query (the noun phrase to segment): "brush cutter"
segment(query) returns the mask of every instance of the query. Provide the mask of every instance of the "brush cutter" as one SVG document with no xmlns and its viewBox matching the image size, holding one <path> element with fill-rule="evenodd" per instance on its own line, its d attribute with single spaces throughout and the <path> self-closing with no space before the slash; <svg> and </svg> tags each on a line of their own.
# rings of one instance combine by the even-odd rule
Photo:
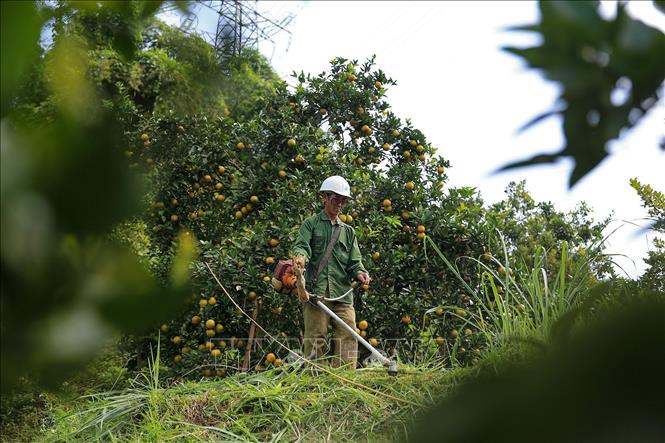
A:
<svg viewBox="0 0 665 443">
<path fill-rule="evenodd" d="M 353 289 L 339 297 L 335 298 L 326 298 L 313 295 L 308 293 L 305 287 L 305 280 L 303 271 L 298 264 L 292 267 L 296 278 L 296 284 L 295 288 L 300 300 L 304 302 L 308 302 L 322 310 L 346 330 L 360 343 L 379 361 L 387 367 L 387 371 L 390 376 L 397 376 L 397 362 L 388 358 L 383 355 L 378 351 L 351 327 L 347 324 L 325 305 L 322 300 L 329 301 L 336 301 L 348 295 Z"/>
</svg>

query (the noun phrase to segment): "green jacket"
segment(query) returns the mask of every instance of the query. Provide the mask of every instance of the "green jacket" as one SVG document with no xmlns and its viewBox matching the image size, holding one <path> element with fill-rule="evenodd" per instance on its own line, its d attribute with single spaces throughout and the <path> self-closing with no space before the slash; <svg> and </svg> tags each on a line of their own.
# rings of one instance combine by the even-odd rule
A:
<svg viewBox="0 0 665 443">
<path fill-rule="evenodd" d="M 340 225 L 340 235 L 326 266 L 319 275 L 314 293 L 323 297 L 328 289 L 328 298 L 337 298 L 351 289 L 351 280 L 356 277 L 359 272 L 367 272 L 362 263 L 362 259 L 354 229 L 337 218 L 334 223 Z M 307 287 L 311 289 L 311 278 L 318 268 L 332 235 L 333 224 L 325 212 L 322 211 L 318 214 L 310 217 L 305 220 L 300 228 L 297 239 L 292 248 L 292 252 L 295 256 L 300 255 L 305 257 L 307 265 L 305 274 Z M 353 304 L 353 290 L 338 302 Z"/>
</svg>

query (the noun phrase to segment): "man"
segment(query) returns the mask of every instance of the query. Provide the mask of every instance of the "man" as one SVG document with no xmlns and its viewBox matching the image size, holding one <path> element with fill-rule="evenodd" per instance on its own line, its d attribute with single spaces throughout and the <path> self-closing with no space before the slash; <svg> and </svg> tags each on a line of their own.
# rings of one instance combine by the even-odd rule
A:
<svg viewBox="0 0 665 443">
<path fill-rule="evenodd" d="M 322 211 L 304 221 L 292 250 L 295 262 L 305 269 L 307 291 L 317 296 L 336 300 L 323 302 L 347 324 L 355 329 L 355 314 L 351 281 L 355 278 L 365 285 L 370 282 L 369 274 L 363 265 L 354 229 L 338 219 L 341 210 L 351 198 L 350 186 L 346 180 L 339 176 L 331 176 L 324 180 L 320 188 L 324 207 Z M 325 352 L 327 330 L 330 319 L 326 313 L 310 303 L 304 303 L 304 352 L 307 359 L 321 358 Z M 357 343 L 354 336 L 333 321 L 335 357 L 332 363 L 336 366 L 343 364 L 355 369 L 357 357 Z M 325 255 L 329 244 L 336 230 L 339 236 L 325 265 L 317 275 L 320 264 Z"/>
</svg>

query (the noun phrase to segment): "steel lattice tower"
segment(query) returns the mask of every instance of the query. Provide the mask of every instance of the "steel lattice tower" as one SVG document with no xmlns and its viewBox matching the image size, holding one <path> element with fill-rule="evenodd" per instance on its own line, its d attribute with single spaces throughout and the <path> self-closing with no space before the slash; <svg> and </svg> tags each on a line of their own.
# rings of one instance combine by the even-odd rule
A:
<svg viewBox="0 0 665 443">
<path fill-rule="evenodd" d="M 278 33 L 283 31 L 290 34 L 286 27 L 294 18 L 294 14 L 289 14 L 278 22 L 263 15 L 257 11 L 258 0 L 249 1 L 235 0 L 223 0 L 219 2 L 209 2 L 206 6 L 217 11 L 218 17 L 215 35 L 213 42 L 218 59 L 222 65 L 228 58 L 240 55 L 245 48 L 258 49 L 259 41 L 266 40 L 275 43 L 271 38 Z"/>
<path fill-rule="evenodd" d="M 258 34 L 256 4 L 256 0 L 252 2 L 243 2 L 239 0 L 222 0 L 219 6 L 218 13 L 219 17 L 217 23 L 214 44 L 218 59 L 222 62 L 231 57 L 240 55 L 244 48 L 257 48 L 258 44 Z"/>
</svg>

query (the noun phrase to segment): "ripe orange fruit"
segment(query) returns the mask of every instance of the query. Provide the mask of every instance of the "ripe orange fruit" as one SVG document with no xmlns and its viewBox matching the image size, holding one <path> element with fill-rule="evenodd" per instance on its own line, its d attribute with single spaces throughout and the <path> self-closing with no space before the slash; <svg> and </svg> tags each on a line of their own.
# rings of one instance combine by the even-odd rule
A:
<svg viewBox="0 0 665 443">
<path fill-rule="evenodd" d="M 373 252 L 372 255 L 372 259 L 374 260 L 378 260 L 380 257 L 380 253 L 378 252 Z"/>
<path fill-rule="evenodd" d="M 501 274 L 505 274 L 506 271 L 504 266 L 500 265 L 498 269 L 498 272 Z"/>
<path fill-rule="evenodd" d="M 217 349 L 213 349 L 211 352 L 211 356 L 215 358 L 219 358 L 221 355 L 221 350 Z"/>
<path fill-rule="evenodd" d="M 265 359 L 268 364 L 275 362 L 276 358 L 275 354 L 273 353 L 269 353 L 266 355 L 266 359 Z"/>
<path fill-rule="evenodd" d="M 361 320 L 358 324 L 358 329 L 362 330 L 366 330 L 367 329 L 369 325 L 367 321 L 365 320 Z"/>
<path fill-rule="evenodd" d="M 415 147 L 418 144 L 416 140 L 410 140 L 410 145 Z"/>
<path fill-rule="evenodd" d="M 245 144 L 241 142 L 238 142 L 236 146 L 238 150 L 241 150 L 245 148 Z"/>
<path fill-rule="evenodd" d="M 388 151 L 390 149 L 390 145 L 388 143 L 384 143 L 382 146 L 382 148 L 384 151 Z"/>
<path fill-rule="evenodd" d="M 435 341 L 438 346 L 443 346 L 445 343 L 445 339 L 443 337 L 439 336 L 437 337 L 436 337 Z"/>
<path fill-rule="evenodd" d="M 403 211 L 401 214 L 401 218 L 404 220 L 408 220 L 410 217 L 410 213 L 407 211 Z"/>
<path fill-rule="evenodd" d="M 296 140 L 292 138 L 289 138 L 287 141 L 287 145 L 290 147 L 292 147 L 296 146 Z"/>
<path fill-rule="evenodd" d="M 426 229 L 424 225 L 418 225 L 417 228 L 417 232 L 422 233 L 423 233 L 427 230 Z"/>
<path fill-rule="evenodd" d="M 175 223 L 176 222 L 178 221 L 178 216 L 174 214 L 170 216 L 170 220 Z"/>
<path fill-rule="evenodd" d="M 439 174 L 443 174 L 445 172 L 445 168 L 443 166 L 439 166 L 437 167 L 437 171 Z"/>
<path fill-rule="evenodd" d="M 385 208 L 385 206 L 390 206 L 392 204 L 391 200 L 387 199 L 384 199 L 382 203 L 382 204 Z"/>
<path fill-rule="evenodd" d="M 384 206 L 384 211 L 390 213 L 388 212 L 392 212 L 393 209 L 392 206 L 386 206 L 385 208 Z"/>
<path fill-rule="evenodd" d="M 263 280 L 265 283 L 270 283 L 271 279 L 269 276 L 265 276 L 264 275 Z"/>
<path fill-rule="evenodd" d="M 380 81 L 376 81 L 375 83 L 375 87 L 378 89 L 381 89 L 382 87 L 382 83 Z"/>
<path fill-rule="evenodd" d="M 221 175 L 222 174 L 225 172 L 225 167 L 220 165 L 219 167 L 218 165 L 218 171 Z"/>
<path fill-rule="evenodd" d="M 361 166 L 363 163 L 363 159 L 361 158 L 357 158 L 355 161 L 358 166 Z"/>
<path fill-rule="evenodd" d="M 363 284 L 362 287 L 363 290 L 366 291 L 369 289 L 369 284 Z"/>
<path fill-rule="evenodd" d="M 146 141 L 150 139 L 149 138 L 148 134 L 144 133 L 140 135 L 140 137 L 142 141 Z"/>
<path fill-rule="evenodd" d="M 215 331 L 214 329 L 207 329 L 206 332 L 206 336 L 210 338 L 212 338 L 214 337 L 216 332 Z"/>
<path fill-rule="evenodd" d="M 278 175 L 282 178 L 286 177 L 286 171 L 282 170 L 279 170 Z"/>
<path fill-rule="evenodd" d="M 463 330 L 465 331 L 463 331 L 465 335 L 472 335 L 473 333 L 471 329 L 467 328 L 465 329 Z"/>
<path fill-rule="evenodd" d="M 353 218 L 351 215 L 346 215 L 346 218 L 345 223 L 350 224 L 352 223 L 354 219 Z"/>
<path fill-rule="evenodd" d="M 217 194 L 215 197 L 216 201 L 220 203 L 225 201 L 225 196 L 222 194 Z"/>
<path fill-rule="evenodd" d="M 347 218 L 348 217 L 344 214 L 340 214 L 338 217 L 342 222 L 346 222 Z"/>
<path fill-rule="evenodd" d="M 197 315 L 195 316 L 193 316 L 191 320 L 192 324 L 197 325 L 201 323 L 201 317 Z"/>
<path fill-rule="evenodd" d="M 270 240 L 270 246 L 274 248 L 278 246 L 280 241 L 274 238 Z"/>
<path fill-rule="evenodd" d="M 173 337 L 172 337 L 171 341 L 176 345 L 179 345 L 182 341 L 182 337 L 177 335 Z"/>
<path fill-rule="evenodd" d="M 463 317 L 467 315 L 466 314 L 465 310 L 458 308 L 456 310 L 455 308 L 455 313 L 459 316 Z"/>
<path fill-rule="evenodd" d="M 377 339 L 375 338 L 370 338 L 368 341 L 371 346 L 376 347 L 377 347 L 379 343 Z"/>
<path fill-rule="evenodd" d="M 324 115 L 328 113 L 328 110 L 327 109 L 322 107 L 322 108 L 319 109 L 320 114 Z"/>
<path fill-rule="evenodd" d="M 206 299 L 203 299 L 199 300 L 199 305 L 202 309 L 203 308 L 207 305 L 207 301 Z"/>
<path fill-rule="evenodd" d="M 238 219 L 242 219 L 243 215 L 243 212 L 241 211 L 236 211 L 235 214 L 235 218 Z"/>
<path fill-rule="evenodd" d="M 356 114 L 361 115 L 365 112 L 364 108 L 362 106 L 358 106 L 356 109 Z"/>
<path fill-rule="evenodd" d="M 249 211 L 247 208 L 248 207 L 243 206 L 240 210 L 241 214 L 243 215 L 247 215 Z"/>
<path fill-rule="evenodd" d="M 365 330 L 361 330 L 360 333 L 361 337 L 366 337 L 367 333 Z"/>
<path fill-rule="evenodd" d="M 257 293 L 254 291 L 250 291 L 247 296 L 250 301 L 252 301 L 256 300 L 257 296 Z"/>
<path fill-rule="evenodd" d="M 454 329 L 450 331 L 450 335 L 453 337 L 457 337 L 459 334 L 457 330 L 455 329 Z"/>
<path fill-rule="evenodd" d="M 304 161 L 304 157 L 302 155 L 298 154 L 294 159 L 296 163 L 303 163 Z"/>
<path fill-rule="evenodd" d="M 400 131 L 395 129 L 395 131 L 394 129 L 391 133 L 391 135 L 394 137 L 398 137 L 400 135 Z"/>
<path fill-rule="evenodd" d="M 420 144 L 416 146 L 416 148 L 417 152 L 422 153 L 424 151 L 424 147 Z"/>
<path fill-rule="evenodd" d="M 412 321 L 411 316 L 407 314 L 403 316 L 402 315 L 401 321 L 402 323 L 407 325 L 411 323 Z"/>
<path fill-rule="evenodd" d="M 408 190 L 413 190 L 415 187 L 415 183 L 413 181 L 409 181 L 405 183 L 405 188 Z"/>
<path fill-rule="evenodd" d="M 204 345 L 204 349 L 212 350 L 215 347 L 215 343 L 211 341 L 207 341 Z"/>
<path fill-rule="evenodd" d="M 204 181 L 209 183 L 210 182 L 212 181 L 212 177 L 210 175 L 206 174 L 203 178 Z"/>
<path fill-rule="evenodd" d="M 212 319 L 210 319 L 206 321 L 205 324 L 206 329 L 211 329 L 215 327 L 215 321 Z"/>
<path fill-rule="evenodd" d="M 423 154 L 422 154 L 418 156 L 418 159 L 422 162 L 424 162 L 426 160 L 426 156 Z"/>
<path fill-rule="evenodd" d="M 269 265 L 272 265 L 274 262 L 274 258 L 270 256 L 265 258 L 265 263 Z"/>
<path fill-rule="evenodd" d="M 372 134 L 373 130 L 367 125 L 363 125 L 361 128 L 361 132 L 365 135 L 369 135 Z"/>
<path fill-rule="evenodd" d="M 438 308 L 437 308 L 435 312 L 437 316 L 442 316 L 444 313 L 444 309 L 440 307 Z"/>
<path fill-rule="evenodd" d="M 407 150 L 403 151 L 403 156 L 408 159 L 409 158 L 411 157 L 411 153 L 410 150 Z"/>
<path fill-rule="evenodd" d="M 273 364 L 275 367 L 279 367 L 283 365 L 283 363 L 281 359 L 277 358 L 273 363 Z"/>
<path fill-rule="evenodd" d="M 216 324 L 215 329 L 216 332 L 220 333 L 224 331 L 224 326 L 221 324 Z"/>
<path fill-rule="evenodd" d="M 250 197 L 250 202 L 254 204 L 258 203 L 259 202 L 259 198 L 256 196 L 254 195 Z"/>
<path fill-rule="evenodd" d="M 417 234 L 417 238 L 420 240 L 422 240 L 426 238 L 426 234 L 422 232 Z"/>
</svg>

